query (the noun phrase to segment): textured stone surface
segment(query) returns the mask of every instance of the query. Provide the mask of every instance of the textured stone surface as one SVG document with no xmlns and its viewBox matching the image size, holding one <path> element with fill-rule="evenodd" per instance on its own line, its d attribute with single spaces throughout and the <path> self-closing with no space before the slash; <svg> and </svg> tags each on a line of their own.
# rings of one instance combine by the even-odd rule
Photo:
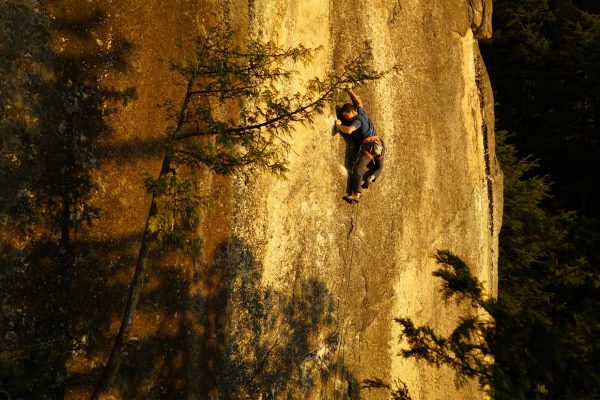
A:
<svg viewBox="0 0 600 400">
<path fill-rule="evenodd" d="M 69 336 L 79 345 L 66 362 L 67 399 L 86 398 L 115 335 L 149 203 L 140 183 L 144 172 L 157 173 L 161 158 L 160 141 L 166 125 L 164 111 L 156 107 L 169 97 L 177 101 L 182 89 L 173 84 L 167 61 L 181 54 L 174 43 L 217 19 L 213 14 L 228 13 L 230 22 L 244 32 L 285 45 L 323 46 L 313 63 L 304 67 L 289 89 L 299 88 L 301 81 L 338 69 L 364 40 L 372 41 L 375 65 L 383 70 L 398 62 L 402 70 L 375 83 L 356 88 L 388 149 L 384 173 L 355 207 L 340 199 L 347 185 L 346 143 L 331 131 L 334 105 L 310 125 L 296 127 L 287 181 L 262 174 L 250 182 L 201 176 L 205 188 L 222 190 L 220 207 L 203 222 L 204 256 L 193 262 L 178 254 L 154 259 L 134 326 L 134 336 L 114 394 L 121 398 L 264 398 L 324 399 L 358 397 L 358 382 L 369 377 L 405 380 L 414 399 L 483 398 L 473 383 L 457 390 L 452 372 L 401 359 L 395 316 L 407 316 L 447 333 L 466 310 L 442 302 L 438 281 L 430 275 L 437 268 L 431 257 L 437 249 L 449 249 L 466 260 L 492 296 L 497 290 L 497 242 L 502 210 L 502 178 L 494 153 L 492 92 L 475 40 L 490 34 L 491 1 L 453 1 L 384 0 L 368 3 L 350 0 L 288 2 L 283 0 L 224 1 L 180 0 L 158 1 L 67 0 L 42 2 L 9 2 L 1 8 L 4 21 L 17 18 L 11 4 L 21 4 L 30 23 L 4 34 L 22 40 L 33 32 L 43 32 L 36 42 L 24 41 L 34 62 L 28 75 L 15 64 L 3 64 L 13 96 L 3 95 L 3 104 L 20 104 L 17 96 L 30 90 L 22 83 L 34 76 L 54 84 L 57 98 L 71 86 L 56 77 L 73 73 L 63 69 L 62 56 L 76 60 L 97 87 L 120 91 L 134 86 L 137 97 L 100 118 L 108 127 L 97 131 L 90 149 L 98 163 L 93 165 L 89 203 L 102 210 L 91 227 L 82 226 L 74 239 L 78 262 L 70 295 L 75 306 L 67 313 Z M 20 221 L 34 229 L 10 238 L 10 222 L 21 217 L 9 214 L 1 229 L 14 254 L 41 236 L 54 240 L 47 223 Z M 35 139 L 43 130 L 33 112 L 22 114 L 26 133 Z M 115 49 L 123 50 L 119 57 L 93 58 L 94 54 L 112 54 Z M 43 105 L 31 99 L 32 110 L 44 116 Z M 380 399 L 383 394 L 363 392 L 363 399 Z M 42 173 L 46 165 L 29 167 L 31 173 Z M 3 126 L 15 125 L 4 112 Z M 26 64 L 26 56 L 11 57 Z M 23 138 L 11 131 L 13 142 Z M 49 262 L 37 258 L 36 266 Z"/>
<path fill-rule="evenodd" d="M 329 398 L 334 385 L 344 392 L 351 381 L 353 396 L 356 382 L 369 377 L 400 378 L 406 381 L 415 399 L 481 398 L 472 386 L 455 391 L 451 372 L 417 365 L 396 356 L 399 350 L 398 332 L 391 319 L 403 314 L 448 333 L 461 313 L 452 305 L 444 305 L 437 291 L 439 283 L 430 275 L 436 267 L 431 255 L 438 249 L 450 249 L 465 259 L 492 295 L 496 290 L 497 233 L 500 227 L 501 177 L 493 152 L 493 113 L 491 91 L 470 25 L 468 3 L 461 8 L 452 2 L 381 2 L 366 8 L 354 2 L 333 2 L 332 6 L 309 2 L 287 7 L 286 2 L 254 2 L 254 14 L 262 33 L 281 42 L 323 46 L 334 67 L 364 39 L 373 42 L 375 62 L 381 69 L 400 62 L 402 72 L 357 90 L 389 149 L 383 177 L 364 196 L 359 206 L 350 206 L 339 200 L 347 181 L 343 164 L 345 147 L 341 138 L 330 136 L 331 116 L 325 116 L 308 129 L 300 129 L 295 137 L 291 171 L 286 182 L 264 177 L 253 186 L 237 188 L 240 201 L 233 213 L 233 231 L 253 255 L 263 286 L 285 293 L 289 299 L 302 302 L 308 297 L 301 285 L 313 279 L 322 284 L 332 301 L 331 324 L 311 325 L 311 334 L 306 338 L 310 355 L 304 362 L 323 371 L 334 369 L 334 376 L 316 385 L 311 398 Z M 297 328 L 290 326 L 283 307 L 274 306 L 264 320 L 281 321 L 279 337 L 292 337 Z M 248 304 L 233 295 L 228 310 L 243 310 Z M 304 74 L 324 73 L 329 65 L 318 63 Z M 342 351 L 327 344 L 333 334 L 342 341 Z M 246 328 L 238 324 L 232 334 L 236 343 Z M 272 345 L 293 349 L 300 344 L 290 341 L 288 345 L 271 340 Z M 320 352 L 324 354 L 317 364 L 310 357 Z M 364 394 L 364 398 L 380 398 L 381 394 Z M 304 20 L 319 21 L 306 27 Z M 260 333 L 268 343 L 270 334 Z M 356 226 L 348 237 L 353 220 Z M 234 353 L 244 359 L 244 352 Z"/>
</svg>

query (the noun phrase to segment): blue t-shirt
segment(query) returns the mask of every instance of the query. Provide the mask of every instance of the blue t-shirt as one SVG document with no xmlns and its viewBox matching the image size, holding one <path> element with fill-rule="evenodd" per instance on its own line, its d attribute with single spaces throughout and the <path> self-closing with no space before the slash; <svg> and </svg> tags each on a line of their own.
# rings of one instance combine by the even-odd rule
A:
<svg viewBox="0 0 600 400">
<path fill-rule="evenodd" d="M 357 136 L 362 139 L 364 139 L 370 136 L 377 136 L 376 131 L 374 126 L 372 122 L 363 107 L 359 106 L 357 109 L 358 114 L 355 120 L 353 121 L 352 126 L 356 128 Z"/>
</svg>

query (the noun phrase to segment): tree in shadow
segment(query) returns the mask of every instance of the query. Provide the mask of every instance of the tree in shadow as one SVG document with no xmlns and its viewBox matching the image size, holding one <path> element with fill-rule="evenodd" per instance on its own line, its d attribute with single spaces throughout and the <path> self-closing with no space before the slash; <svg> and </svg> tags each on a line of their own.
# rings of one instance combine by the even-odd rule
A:
<svg viewBox="0 0 600 400">
<path fill-rule="evenodd" d="M 98 46 L 94 34 L 102 34 L 106 20 L 100 13 L 92 11 L 78 20 L 54 18 L 32 4 L 8 0 L 0 5 L 0 73 L 3 77 L 0 87 L 0 203 L 0 261 L 3 266 L 0 276 L 3 316 L 0 339 L 0 371 L 3 377 L 0 386 L 16 397 L 57 398 L 62 391 L 66 377 L 64 364 L 71 346 L 67 333 L 70 310 L 71 275 L 79 257 L 75 238 L 78 228 L 98 218 L 100 211 L 89 203 L 90 196 L 95 187 L 92 172 L 98 165 L 95 149 L 97 139 L 112 134 L 105 117 L 134 97 L 134 89 L 118 90 L 103 87 L 99 78 L 107 71 L 126 71 L 130 45 L 124 40 L 114 39 L 110 48 Z M 72 48 L 71 42 L 79 43 L 77 48 Z"/>
<path fill-rule="evenodd" d="M 271 399 L 333 398 L 335 389 L 339 399 L 358 399 L 358 383 L 336 352 L 339 338 L 334 300 L 322 281 L 300 275 L 288 289 L 274 288 L 263 283 L 263 266 L 254 257 L 250 248 L 240 238 L 234 237 L 219 244 L 214 262 L 196 266 L 194 274 L 187 274 L 180 266 L 170 265 L 156 253 L 152 255 L 157 265 L 148 272 L 146 289 L 139 304 L 132 337 L 124 348 L 126 354 L 112 392 L 119 398 L 132 399 L 194 398 L 209 399 Z M 73 295 L 73 302 L 80 304 L 88 319 L 77 329 L 88 338 L 77 350 L 81 359 L 91 359 L 102 352 L 106 342 L 111 339 L 109 324 L 117 318 L 120 304 L 98 302 L 98 298 L 118 298 L 128 284 L 126 280 L 113 284 L 95 279 L 80 285 Z M 103 366 L 97 365 L 69 378 L 70 389 L 87 396 Z M 96 260 L 80 267 L 89 270 L 89 275 L 102 275 Z M 112 245 L 113 254 L 128 247 L 130 239 L 125 237 L 118 247 Z M 194 292 L 191 287 L 204 281 L 203 290 Z M 102 248 L 102 243 L 95 243 L 93 248 Z M 88 311 L 94 303 L 97 308 L 92 312 Z M 94 293 L 95 299 L 89 299 L 89 293 Z"/>
<path fill-rule="evenodd" d="M 191 301 L 204 302 L 201 297 L 194 298 L 190 296 L 190 282 L 186 273 L 180 266 L 161 259 L 159 254 L 154 254 L 158 264 L 147 274 L 148 284 L 142 298 L 134 325 L 135 336 L 131 337 L 124 350 L 128 356 L 120 367 L 122 372 L 117 379 L 115 396 L 125 399 L 160 399 L 167 398 L 180 399 L 187 398 L 194 383 L 190 381 L 189 364 L 194 356 L 191 343 L 196 341 L 198 324 L 192 327 L 191 322 L 197 319 L 189 313 Z M 81 280 L 73 300 L 80 303 L 87 319 L 78 322 L 77 335 L 86 338 L 85 344 L 78 348 L 77 363 L 92 361 L 69 377 L 69 389 L 80 397 L 88 398 L 103 367 L 102 363 L 97 361 L 113 338 L 111 324 L 120 319 L 119 312 L 124 303 L 123 294 L 128 285 L 127 279 L 115 279 L 112 273 L 102 270 L 97 259 L 88 265 L 90 275 L 104 277 L 108 282 L 102 279 L 89 279 L 87 285 Z M 136 237 L 133 241 L 126 240 L 122 244 L 127 250 L 140 239 Z M 131 259 L 121 258 L 121 267 L 129 265 Z M 94 298 L 90 298 L 89 293 L 94 293 Z"/>
<path fill-rule="evenodd" d="M 459 304 L 464 302 L 481 313 L 462 317 L 450 335 L 446 337 L 440 335 L 429 325 L 417 326 L 410 317 L 395 318 L 395 322 L 401 326 L 400 340 L 406 345 L 398 354 L 405 358 L 413 358 L 438 367 L 445 365 L 450 367 L 455 371 L 457 385 L 463 385 L 470 380 L 477 379 L 481 390 L 495 395 L 492 386 L 494 379 L 493 347 L 495 343 L 495 322 L 493 318 L 497 300 L 485 298 L 482 284 L 471 273 L 468 266 L 457 256 L 447 250 L 437 251 L 434 257 L 441 267 L 432 274 L 443 279 L 441 291 L 446 301 L 453 299 Z M 370 390 L 381 390 L 387 392 L 391 400 L 411 400 L 410 393 L 405 383 L 399 378 L 393 386 L 377 377 L 363 381 L 362 388 Z"/>
</svg>

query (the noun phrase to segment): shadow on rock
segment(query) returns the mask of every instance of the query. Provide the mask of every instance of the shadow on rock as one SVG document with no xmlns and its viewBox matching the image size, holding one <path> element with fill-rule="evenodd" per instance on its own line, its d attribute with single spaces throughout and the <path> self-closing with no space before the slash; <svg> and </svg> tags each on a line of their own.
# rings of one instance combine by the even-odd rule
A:
<svg viewBox="0 0 600 400">
<path fill-rule="evenodd" d="M 112 134 L 106 118 L 136 96 L 133 88 L 114 90 L 103 86 L 100 78 L 109 72 L 127 72 L 130 43 L 117 37 L 107 38 L 105 18 L 100 11 L 83 9 L 77 12 L 78 18 L 50 15 L 35 3 L 10 0 L 0 4 L 0 72 L 4 78 L 0 83 L 0 186 L 0 263 L 0 289 L 3 294 L 0 318 L 0 388 L 15 398 L 87 398 L 97 380 L 120 321 L 141 231 L 126 236 L 82 241 L 77 234 L 83 227 L 90 227 L 102 213 L 89 200 L 98 188 L 93 173 L 98 166 L 99 151 L 106 160 L 114 154 L 101 148 L 98 141 Z M 153 254 L 151 268 L 134 321 L 133 332 L 115 387 L 120 399 L 200 398 L 223 399 L 259 398 L 267 399 L 330 398 L 336 389 L 348 398 L 358 398 L 355 381 L 339 359 L 336 317 L 332 297 L 324 283 L 296 271 L 290 281 L 275 288 L 264 283 L 263 266 L 255 260 L 248 246 L 237 237 L 220 244 L 215 262 L 187 268 L 190 260 L 173 262 L 183 256 Z M 345 165 L 350 168 L 356 149 L 348 141 Z M 155 145 L 149 142 L 142 148 L 155 152 Z M 126 147 L 114 157 L 128 157 Z"/>
<path fill-rule="evenodd" d="M 318 280 L 304 276 L 298 271 L 291 277 L 285 290 L 273 288 L 263 282 L 263 266 L 255 260 L 247 246 L 238 237 L 220 245 L 215 264 L 215 270 L 221 273 L 220 285 L 213 288 L 213 301 L 207 301 L 204 316 L 218 315 L 218 321 L 204 339 L 204 354 L 209 365 L 213 366 L 206 377 L 203 395 L 209 398 L 228 399 L 258 398 L 271 399 L 326 398 L 333 394 L 336 371 L 338 380 L 356 383 L 339 359 L 337 351 L 338 338 L 333 298 L 324 284 Z"/>
<path fill-rule="evenodd" d="M 73 350 L 73 343 L 68 334 L 68 327 L 74 311 L 71 301 L 74 271 L 81 262 L 82 254 L 76 239 L 78 229 L 85 225 L 91 225 L 101 211 L 90 204 L 89 199 L 96 186 L 91 174 L 98 164 L 95 147 L 99 138 L 112 134 L 105 118 L 135 96 L 135 89 L 115 90 L 103 87 L 100 82 L 102 76 L 109 71 L 126 71 L 130 46 L 127 41 L 115 38 L 110 46 L 100 46 L 97 39 L 106 34 L 105 20 L 101 13 L 90 10 L 77 19 L 49 15 L 37 2 L 9 1 L 0 4 L 0 73 L 3 78 L 0 83 L 0 212 L 0 261 L 3 267 L 0 273 L 0 289 L 3 293 L 0 335 L 0 389 L 5 390 L 14 398 L 62 398 L 66 378 L 66 361 Z"/>
<path fill-rule="evenodd" d="M 331 398 L 336 389 L 343 399 L 358 399 L 358 383 L 346 368 L 338 352 L 339 337 L 333 298 L 322 282 L 297 274 L 285 291 L 263 284 L 263 266 L 257 262 L 245 242 L 235 237 L 219 244 L 214 263 L 196 264 L 190 274 L 180 265 L 164 264 L 156 253 L 134 321 L 132 337 L 127 345 L 125 358 L 114 386 L 117 398 L 130 399 L 196 398 L 201 399 L 266 399 Z M 123 303 L 102 304 L 97 298 L 118 298 L 116 292 L 125 292 L 129 279 L 116 282 L 91 281 L 88 286 L 80 285 L 75 303 L 88 303 L 81 312 L 94 302 L 98 308 L 79 324 L 79 331 L 82 336 L 88 331 L 85 345 L 79 348 L 79 360 L 90 360 L 106 350 L 114 335 L 109 333 L 111 321 L 119 320 Z M 102 364 L 70 377 L 70 386 L 74 392 L 88 394 L 100 375 Z M 94 293 L 95 299 L 86 299 L 86 293 Z"/>
</svg>

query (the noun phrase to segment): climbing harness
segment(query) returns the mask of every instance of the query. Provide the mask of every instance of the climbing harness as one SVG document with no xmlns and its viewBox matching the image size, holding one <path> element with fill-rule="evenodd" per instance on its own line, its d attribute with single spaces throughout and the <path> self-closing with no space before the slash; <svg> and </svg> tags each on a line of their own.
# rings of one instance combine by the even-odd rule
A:
<svg viewBox="0 0 600 400">
<path fill-rule="evenodd" d="M 384 158 L 386 150 L 383 140 L 378 136 L 369 136 L 362 141 L 361 146 L 361 151 L 367 155 L 371 160 L 375 159 L 380 160 Z"/>
</svg>

